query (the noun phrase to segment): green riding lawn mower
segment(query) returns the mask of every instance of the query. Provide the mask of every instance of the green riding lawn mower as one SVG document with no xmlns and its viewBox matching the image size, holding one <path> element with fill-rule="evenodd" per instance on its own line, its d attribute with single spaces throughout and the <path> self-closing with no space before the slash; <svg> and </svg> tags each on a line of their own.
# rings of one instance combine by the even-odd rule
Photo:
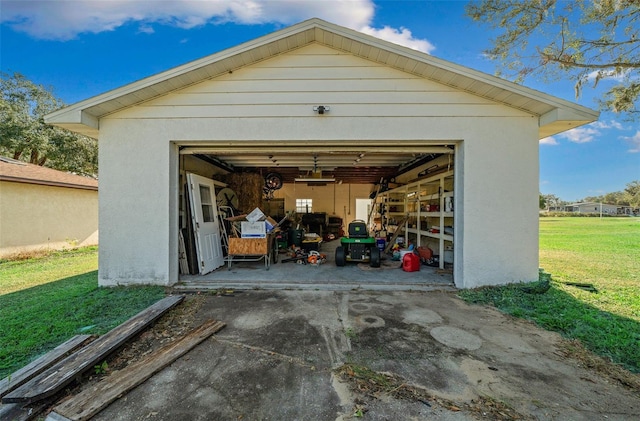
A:
<svg viewBox="0 0 640 421">
<path fill-rule="evenodd" d="M 366 224 L 363 220 L 353 220 L 348 227 L 348 237 L 342 237 L 340 241 L 341 245 L 336 248 L 335 255 L 335 261 L 337 266 L 345 266 L 346 262 L 369 262 L 370 266 L 375 268 L 380 267 L 381 261 L 381 253 L 377 246 L 375 238 L 370 236 L 367 229 Z"/>
</svg>

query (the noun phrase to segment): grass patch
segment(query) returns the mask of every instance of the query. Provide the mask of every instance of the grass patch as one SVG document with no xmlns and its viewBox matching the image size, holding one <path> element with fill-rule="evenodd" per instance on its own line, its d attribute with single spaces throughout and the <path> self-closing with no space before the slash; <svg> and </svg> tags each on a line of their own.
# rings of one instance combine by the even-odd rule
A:
<svg viewBox="0 0 640 421">
<path fill-rule="evenodd" d="M 519 284 L 460 291 L 459 296 L 469 302 L 493 305 L 505 313 L 531 320 L 546 329 L 558 332 L 567 338 L 580 340 L 587 349 L 618 364 L 635 373 L 640 373 L 640 241 L 640 218 L 541 218 L 540 223 L 540 266 L 553 275 L 548 292 L 541 294 L 524 292 L 528 285 Z M 541 283 L 548 279 L 549 275 L 541 274 Z"/>
<path fill-rule="evenodd" d="M 97 248 L 86 248 L 71 251 L 57 252 L 44 256 L 0 262 L 0 344 L 0 378 L 3 378 L 76 334 L 103 334 L 165 296 L 163 287 L 154 286 L 98 288 L 97 273 Z"/>
<path fill-rule="evenodd" d="M 98 257 L 97 246 L 78 249 L 21 255 L 11 259 L 0 259 L 0 296 L 58 280 L 69 276 L 78 275 L 97 270 L 98 266 Z"/>
</svg>

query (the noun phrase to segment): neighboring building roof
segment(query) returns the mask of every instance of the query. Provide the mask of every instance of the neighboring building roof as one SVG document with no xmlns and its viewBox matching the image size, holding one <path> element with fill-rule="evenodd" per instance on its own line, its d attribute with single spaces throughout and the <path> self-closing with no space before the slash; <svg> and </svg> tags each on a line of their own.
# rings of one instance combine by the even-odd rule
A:
<svg viewBox="0 0 640 421">
<path fill-rule="evenodd" d="M 580 203 L 576 203 L 565 205 L 568 206 L 594 206 L 592 205 L 601 206 L 599 205 L 608 206 L 619 206 L 617 205 L 604 203 L 596 202 L 578 202 Z"/>
<path fill-rule="evenodd" d="M 4 157 L 0 157 L 0 181 L 5 181 L 32 184 L 45 185 L 81 189 L 98 190 L 98 181 L 92 178 L 81 176 L 60 171 Z"/>
<path fill-rule="evenodd" d="M 209 80 L 235 70 L 313 43 L 317 43 L 413 74 L 538 116 L 540 139 L 598 120 L 599 113 L 586 107 L 462 66 L 334 24 L 314 18 L 220 52 L 169 70 L 88 99 L 49 114 L 45 118 L 45 122 L 98 139 L 100 118 L 205 80 Z"/>
</svg>

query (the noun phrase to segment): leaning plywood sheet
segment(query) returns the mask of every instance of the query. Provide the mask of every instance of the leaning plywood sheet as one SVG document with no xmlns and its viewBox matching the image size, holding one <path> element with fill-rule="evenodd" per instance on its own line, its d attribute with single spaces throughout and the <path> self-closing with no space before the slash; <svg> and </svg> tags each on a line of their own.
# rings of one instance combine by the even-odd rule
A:
<svg viewBox="0 0 640 421">
<path fill-rule="evenodd" d="M 88 420 L 120 396 L 140 384 L 160 370 L 224 327 L 225 323 L 214 321 L 208 321 L 179 339 L 174 341 L 151 354 L 144 359 L 112 374 L 93 387 L 86 389 L 58 406 L 54 410 L 54 419 L 67 419 L 74 421 Z"/>
<path fill-rule="evenodd" d="M 33 402 L 50 396 L 61 390 L 77 376 L 100 362 L 115 350 L 150 324 L 167 311 L 183 300 L 184 296 L 171 296 L 157 302 L 80 350 L 59 362 L 47 370 L 3 397 L 1 403 Z"/>
<path fill-rule="evenodd" d="M 70 339 L 55 348 L 46 354 L 38 358 L 29 364 L 4 379 L 0 380 L 0 398 L 9 392 L 23 384 L 62 359 L 69 354 L 87 342 L 91 335 L 76 335 Z"/>
<path fill-rule="evenodd" d="M 229 254 L 234 255 L 264 255 L 268 253 L 267 238 L 235 238 L 231 237 L 229 240 Z"/>
</svg>

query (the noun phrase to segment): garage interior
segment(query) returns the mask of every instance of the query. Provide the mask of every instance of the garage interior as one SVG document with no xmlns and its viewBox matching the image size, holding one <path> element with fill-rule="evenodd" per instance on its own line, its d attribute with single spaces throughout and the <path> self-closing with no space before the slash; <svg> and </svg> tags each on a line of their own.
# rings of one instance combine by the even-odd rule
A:
<svg viewBox="0 0 640 421">
<path fill-rule="evenodd" d="M 295 144 L 277 144 L 265 151 L 264 145 L 250 142 L 228 145 L 180 144 L 180 196 L 179 228 L 181 237 L 179 286 L 186 288 L 316 288 L 329 285 L 334 289 L 348 289 L 369 286 L 420 289 L 453 288 L 453 179 L 456 142 L 438 143 L 385 141 L 364 146 L 338 142 L 307 142 Z M 269 241 L 270 256 L 230 255 L 228 238 L 221 238 L 225 264 L 205 274 L 199 271 L 192 216 L 186 185 L 186 176 L 190 172 L 214 180 L 219 223 L 226 237 L 240 236 L 237 223 L 257 208 L 278 225 Z M 341 244 L 341 236 L 348 236 L 349 224 L 356 219 L 363 219 L 380 252 L 380 265 L 376 267 L 367 261 L 336 265 L 336 250 Z M 415 254 L 419 259 L 418 270 L 403 264 L 405 254 Z M 437 189 L 427 192 L 419 182 L 431 179 Z M 421 202 L 420 196 L 430 192 L 431 204 Z M 447 182 L 446 188 L 438 184 L 445 174 Z M 417 185 L 418 192 L 407 188 Z M 444 225 L 450 230 L 443 236 Z"/>
</svg>

